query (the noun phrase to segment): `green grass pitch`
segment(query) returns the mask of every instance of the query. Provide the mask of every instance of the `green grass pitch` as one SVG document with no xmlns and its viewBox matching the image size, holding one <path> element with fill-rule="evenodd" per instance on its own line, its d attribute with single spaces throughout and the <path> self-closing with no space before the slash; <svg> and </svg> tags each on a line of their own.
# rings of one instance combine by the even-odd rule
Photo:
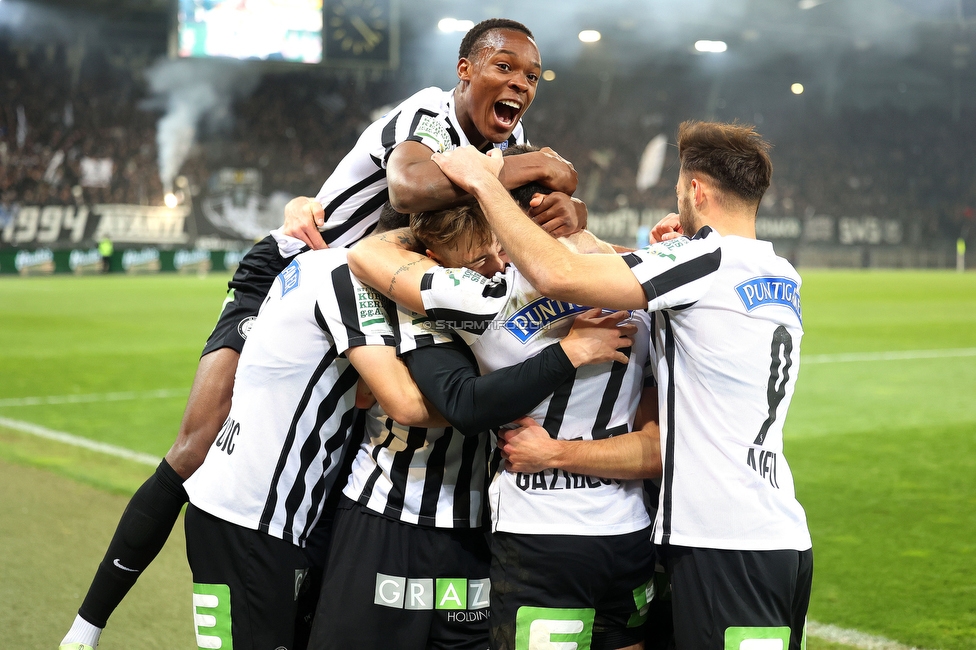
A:
<svg viewBox="0 0 976 650">
<path fill-rule="evenodd" d="M 808 272 L 803 273 L 804 336 L 797 392 L 786 424 L 786 454 L 795 473 L 798 495 L 808 514 L 815 545 L 815 577 L 810 619 L 934 650 L 976 648 L 976 361 L 976 274 L 939 272 Z M 171 276 L 0 278 L 0 418 L 30 423 L 158 456 L 166 452 L 175 435 L 200 351 L 219 310 L 227 278 Z M 151 467 L 40 439 L 0 425 L 0 626 L 8 648 L 54 648 L 69 625 L 129 495 L 153 471 Z M 102 638 L 101 649 L 195 648 L 190 612 L 190 583 L 179 526 L 170 543 L 114 616 Z M 137 393 L 168 389 L 167 397 L 27 405 L 22 398 Z M 886 358 L 882 352 L 950 350 L 942 357 Z M 810 650 L 847 648 L 811 638 Z M 853 362 L 834 355 L 876 353 L 874 357 Z"/>
</svg>

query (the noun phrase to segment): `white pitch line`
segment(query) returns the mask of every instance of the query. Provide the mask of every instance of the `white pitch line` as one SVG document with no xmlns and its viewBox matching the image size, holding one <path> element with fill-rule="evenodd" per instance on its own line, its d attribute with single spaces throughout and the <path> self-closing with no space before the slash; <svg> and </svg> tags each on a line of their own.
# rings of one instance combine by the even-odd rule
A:
<svg viewBox="0 0 976 650">
<path fill-rule="evenodd" d="M 884 637 L 867 634 L 856 630 L 843 629 L 833 625 L 819 623 L 808 619 L 807 624 L 807 634 L 830 642 L 844 644 L 863 650 L 923 650 L 914 646 L 908 646 Z"/>
<path fill-rule="evenodd" d="M 159 464 L 160 458 L 153 455 L 135 451 L 109 444 L 95 441 L 80 436 L 53 430 L 31 423 L 0 417 L 0 425 L 12 429 L 43 438 L 91 450 L 155 467 Z"/>
<path fill-rule="evenodd" d="M 91 450 L 155 467 L 160 459 L 155 456 L 105 443 L 95 441 L 68 433 L 53 430 L 31 423 L 0 417 L 0 425 L 43 438 Z M 871 635 L 855 630 L 844 629 L 828 624 L 822 624 L 815 621 L 807 621 L 807 634 L 831 642 L 849 645 L 862 650 L 923 650 L 912 646 L 907 646 L 883 637 Z"/>
<path fill-rule="evenodd" d="M 908 360 L 965 357 L 976 357 L 976 348 L 961 348 L 959 349 L 944 349 L 922 350 L 880 352 L 868 353 L 856 353 L 830 354 L 801 356 L 801 365 L 849 362 L 878 361 Z"/>
<path fill-rule="evenodd" d="M 119 401 L 145 399 L 155 399 L 185 396 L 189 393 L 187 389 L 157 389 L 159 390 L 143 391 L 113 392 L 107 393 L 34 397 L 10 398 L 0 399 L 0 407 L 23 406 L 68 404 Z"/>
</svg>

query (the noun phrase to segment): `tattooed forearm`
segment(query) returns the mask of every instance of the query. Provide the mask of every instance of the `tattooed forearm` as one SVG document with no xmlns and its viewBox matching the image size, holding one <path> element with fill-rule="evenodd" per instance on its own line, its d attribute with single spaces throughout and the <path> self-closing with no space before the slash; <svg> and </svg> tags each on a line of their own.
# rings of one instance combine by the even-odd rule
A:
<svg viewBox="0 0 976 650">
<path fill-rule="evenodd" d="M 407 271 L 413 266 L 418 264 L 423 260 L 415 260 L 399 267 L 394 273 L 391 279 L 387 294 L 392 298 L 394 298 L 394 291 L 396 282 L 398 276 Z"/>
</svg>

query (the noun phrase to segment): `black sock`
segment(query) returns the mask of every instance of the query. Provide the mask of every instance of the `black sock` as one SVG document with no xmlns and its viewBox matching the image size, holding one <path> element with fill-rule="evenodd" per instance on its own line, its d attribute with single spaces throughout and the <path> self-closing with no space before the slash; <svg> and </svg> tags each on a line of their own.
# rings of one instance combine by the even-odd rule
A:
<svg viewBox="0 0 976 650">
<path fill-rule="evenodd" d="M 95 626 L 104 628 L 109 617 L 134 584 L 141 573 L 155 558 L 167 540 L 179 514 L 188 497 L 183 487 L 183 480 L 164 459 L 153 474 L 135 493 L 126 508 L 79 611 L 80 616 Z"/>
</svg>

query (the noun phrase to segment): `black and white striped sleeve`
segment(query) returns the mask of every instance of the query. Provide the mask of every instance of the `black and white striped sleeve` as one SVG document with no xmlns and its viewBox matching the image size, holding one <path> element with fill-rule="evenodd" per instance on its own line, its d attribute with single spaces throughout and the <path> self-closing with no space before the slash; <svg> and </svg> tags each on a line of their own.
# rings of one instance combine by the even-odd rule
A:
<svg viewBox="0 0 976 650">
<path fill-rule="evenodd" d="M 423 277 L 421 283 L 421 294 L 426 314 L 436 330 L 448 329 L 480 336 L 488 328 L 495 317 L 507 302 L 508 279 L 504 276 L 489 279 L 469 269 L 433 267 Z"/>
<path fill-rule="evenodd" d="M 382 141 L 384 149 L 383 166 L 385 167 L 390 155 L 395 147 L 407 141 L 418 142 L 430 148 L 432 152 L 442 153 L 461 145 L 461 140 L 456 130 L 450 122 L 447 114 L 421 105 L 404 104 L 401 109 L 384 127 L 382 133 Z"/>
<path fill-rule="evenodd" d="M 316 302 L 315 317 L 320 327 L 331 334 L 338 354 L 343 355 L 347 349 L 368 345 L 395 345 L 395 340 L 386 310 L 382 303 L 380 294 L 373 289 L 360 283 L 351 273 L 347 265 L 343 264 L 331 271 L 331 283 L 323 283 L 323 289 Z"/>
<path fill-rule="evenodd" d="M 398 356 L 418 349 L 435 345 L 453 342 L 452 331 L 435 329 L 433 322 L 423 315 L 412 311 L 385 298 L 384 301 L 396 341 L 397 351 Z"/>
<path fill-rule="evenodd" d="M 711 284 L 714 272 L 718 270 L 722 259 L 721 236 L 706 226 L 693 239 L 681 238 L 653 244 L 623 256 L 630 269 L 641 284 L 648 301 L 648 311 L 654 311 L 692 304 L 698 300 Z"/>
</svg>

